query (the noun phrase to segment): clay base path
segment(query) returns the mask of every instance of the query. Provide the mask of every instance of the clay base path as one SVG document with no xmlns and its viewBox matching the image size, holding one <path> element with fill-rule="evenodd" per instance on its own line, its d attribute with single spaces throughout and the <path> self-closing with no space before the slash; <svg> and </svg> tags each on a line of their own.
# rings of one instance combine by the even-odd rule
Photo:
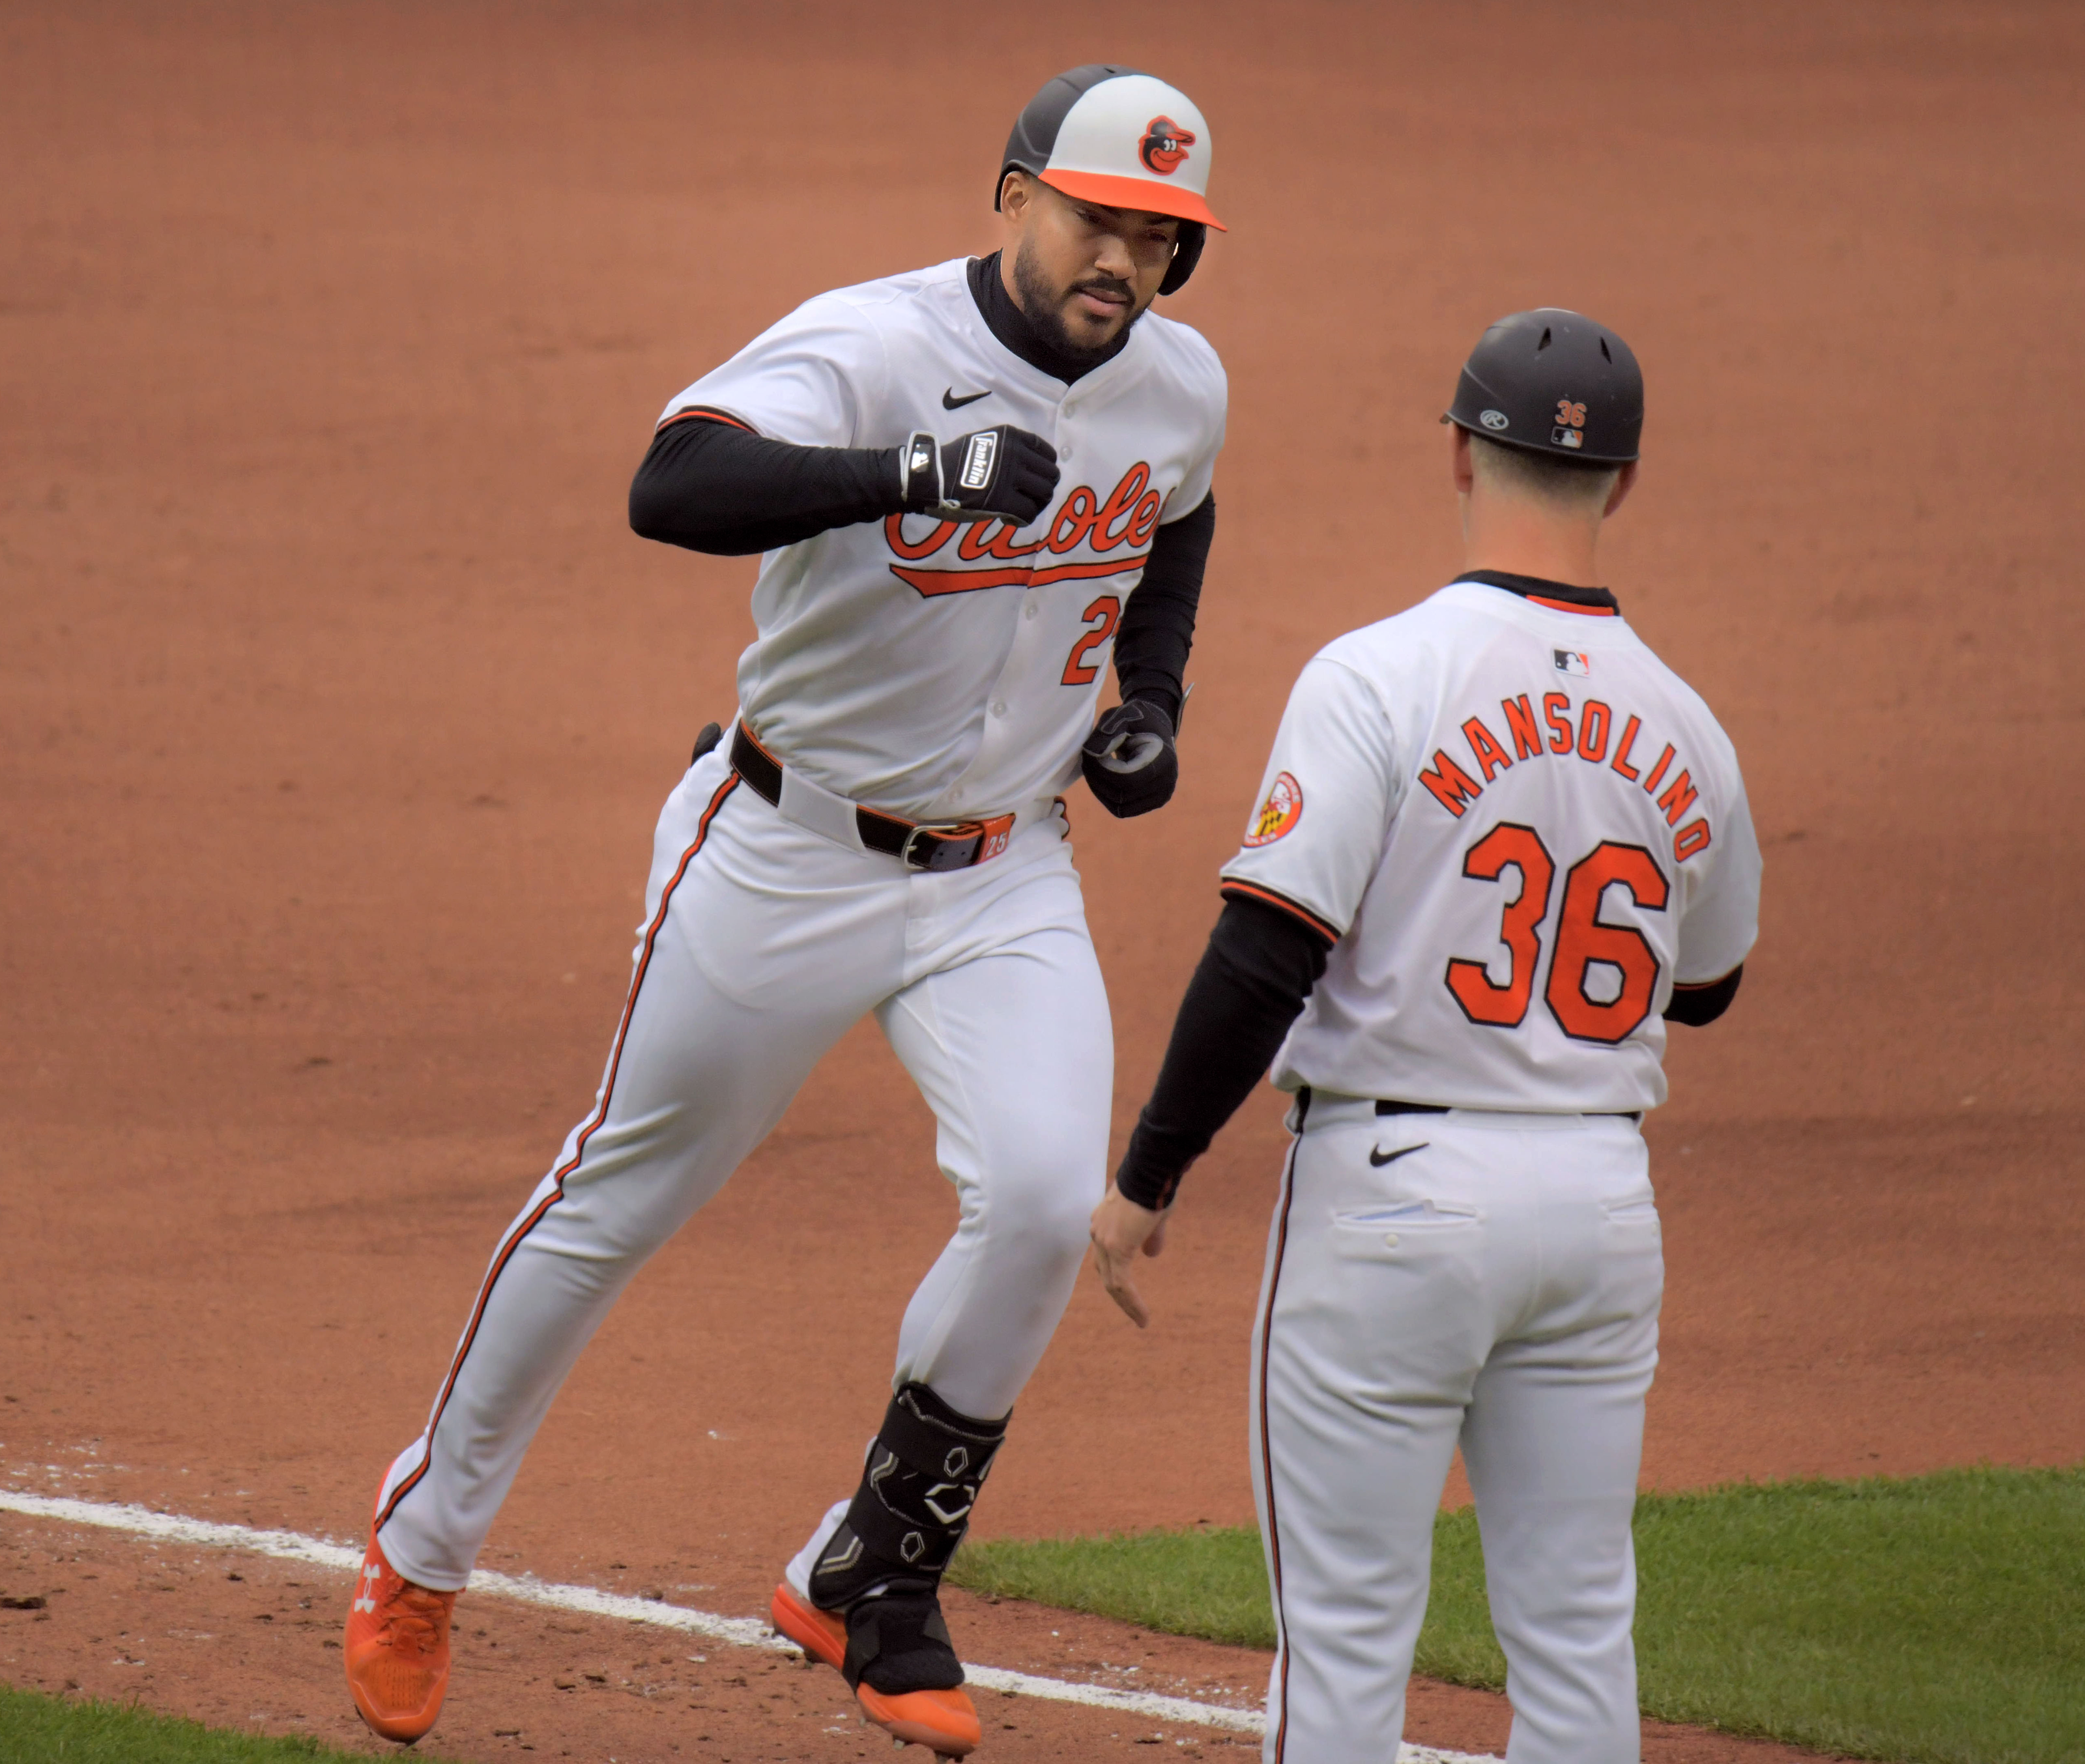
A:
<svg viewBox="0 0 2085 1764">
<path fill-rule="evenodd" d="M 2085 817 L 2081 507 L 2059 413 L 2085 408 L 2085 355 L 2065 339 L 2085 235 L 2068 168 L 2085 162 L 2085 12 L 2062 1 L 1773 0 L 1738 8 L 1489 0 L 1444 6 L 1115 4 L 986 9 L 929 41 L 885 8 L 829 5 L 15 4 L 0 17 L 0 1486 L 353 1541 L 386 1460 L 416 1433 L 495 1240 L 591 1100 L 622 994 L 653 820 L 702 723 L 729 715 L 754 565 L 640 543 L 626 527 L 627 481 L 668 396 L 816 291 L 994 246 L 990 182 L 1014 107 L 1060 65 L 1104 57 L 1166 70 L 1212 119 L 1221 235 L 1172 310 L 1221 350 L 1233 394 L 1179 795 L 1164 814 L 1115 824 L 1075 792 L 1073 833 L 1117 1028 L 1116 1145 L 1149 1086 L 1296 670 L 1336 633 L 1412 604 L 1460 561 L 1437 413 L 1485 322 L 1544 301 L 1595 312 L 1633 341 L 1650 384 L 1645 474 L 1603 557 L 1631 621 L 1715 706 L 1741 753 L 1768 861 L 1763 937 L 1730 1017 L 1672 1038 L 1672 1102 L 1648 1125 L 1671 1269 L 1647 1483 L 2081 1458 Z M 896 1320 L 953 1219 L 927 1113 L 873 1028 L 840 1044 L 726 1192 L 635 1281 L 556 1404 L 490 1539 L 485 1568 L 753 1615 L 826 1504 L 851 1486 L 885 1397 Z M 1246 1522 L 1246 1346 L 1281 1136 L 1263 1095 L 1193 1174 L 1140 1334 L 1084 1281 L 977 1515 L 981 1536 Z M 72 1591 L 6 1624 L 11 1673 L 220 1714 L 295 1707 L 329 1735 L 345 1712 L 316 1614 L 339 1588 L 180 1569 L 206 1618 L 159 1615 L 146 1546 L 9 1516 L 3 1536 Z M 457 1746 L 563 1707 L 618 1708 L 638 1653 L 609 1628 L 489 1601 L 473 1676 L 535 1648 L 495 1696 L 458 1686 Z M 1042 1640 L 1136 1664 L 1127 1635 L 1009 1615 L 962 1610 L 965 1652 L 1009 1669 L 1059 1668 Z M 1259 1665 L 1137 1640 L 1168 1673 L 1251 1683 Z M 704 1693 L 752 1711 L 757 1677 L 829 1690 L 754 1655 Z M 1039 1746 L 1106 1718 L 1024 1704 Z M 530 1690 L 585 1656 L 609 1688 Z M 1425 1734 L 1497 1751 L 1496 1715 Z M 96 1651 L 128 1632 L 160 1651 L 134 1670 Z"/>
<path fill-rule="evenodd" d="M 222 1726 L 321 1736 L 334 1745 L 396 1756 L 338 1707 L 338 1634 L 361 1551 L 323 1541 L 50 1498 L 0 1495 L 0 1509 L 34 1521 L 44 1543 L 0 1550 L 0 1572 L 13 1584 L 45 1584 L 44 1593 L 10 1595 L 35 1609 L 0 1628 L 0 1667 L 10 1683 L 175 1709 Z M 431 1745 L 461 1760 L 535 1752 L 556 1756 L 803 1760 L 883 1755 L 884 1736 L 860 1722 L 835 1674 L 809 1663 L 762 1622 L 688 1608 L 683 1588 L 647 1588 L 637 1597 L 480 1571 L 458 1610 L 451 1702 Z M 992 1756 L 1013 1760 L 1178 1755 L 1258 1756 L 1267 1657 L 1038 1607 L 953 1592 L 949 1609 L 975 1644 L 1023 1667 L 968 1667 Z M 1415 1680 L 1401 1764 L 1498 1764 L 1509 1718 L 1501 1698 Z M 1796 1764 L 1815 1753 L 1648 1722 L 1643 1753 L 1648 1764 Z M 39 1668 L 69 1661 L 61 1681 Z M 265 1656 L 291 1656 L 287 1673 Z"/>
</svg>

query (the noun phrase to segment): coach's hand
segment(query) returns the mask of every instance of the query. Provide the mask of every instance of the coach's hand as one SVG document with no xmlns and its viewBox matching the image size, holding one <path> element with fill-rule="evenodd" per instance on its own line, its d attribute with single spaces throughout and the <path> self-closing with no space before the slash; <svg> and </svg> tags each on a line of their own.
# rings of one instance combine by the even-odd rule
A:
<svg viewBox="0 0 2085 1764">
<path fill-rule="evenodd" d="M 970 433 L 940 447 L 926 430 L 915 433 L 898 452 L 901 490 L 907 508 L 963 522 L 997 518 L 1019 528 L 1032 522 L 1051 504 L 1060 475 L 1054 446 L 1038 435 L 1008 424 Z"/>
<path fill-rule="evenodd" d="M 1089 1234 L 1094 1251 L 1094 1266 L 1104 1287 L 1115 1303 L 1140 1329 L 1148 1325 L 1150 1312 L 1130 1276 L 1137 1253 L 1153 1257 L 1162 1253 L 1168 1212 L 1149 1210 L 1125 1198 L 1112 1184 L 1091 1216 Z"/>
<path fill-rule="evenodd" d="M 1162 706 L 1149 699 L 1134 698 L 1104 713 L 1081 749 L 1081 769 L 1093 796 L 1115 816 L 1127 818 L 1155 810 L 1170 800 L 1178 781 L 1178 770 L 1174 722 Z"/>
</svg>

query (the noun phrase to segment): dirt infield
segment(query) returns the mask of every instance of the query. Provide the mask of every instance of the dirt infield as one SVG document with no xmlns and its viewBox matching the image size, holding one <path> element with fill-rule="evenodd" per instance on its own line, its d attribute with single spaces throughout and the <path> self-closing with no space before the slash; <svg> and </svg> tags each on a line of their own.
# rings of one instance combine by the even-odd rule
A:
<svg viewBox="0 0 2085 1764">
<path fill-rule="evenodd" d="M 1671 1271 L 1645 1474 L 1654 1485 L 2083 1456 L 2079 1037 L 2085 1030 L 2079 502 L 2060 435 L 2085 390 L 2079 346 L 2085 25 L 2074 6 L 1775 4 L 1722 13 L 1493 2 L 1423 8 L 1053 9 L 1047 45 L 1001 13 L 926 44 L 860 7 L 9 7 L 0 40 L 0 1113 L 6 1134 L 0 1469 L 15 1485 L 346 1536 L 421 1416 L 495 1236 L 590 1100 L 622 993 L 653 818 L 700 723 L 728 715 L 752 566 L 646 546 L 624 524 L 626 482 L 664 399 L 802 297 L 996 243 L 988 186 L 1011 108 L 1057 65 L 1106 56 L 1165 70 L 1212 118 L 1222 236 L 1173 311 L 1217 344 L 1234 398 L 1179 797 L 1166 815 L 1122 825 L 1075 799 L 1074 833 L 1117 1016 L 1119 1130 L 1142 1100 L 1288 685 L 1320 642 L 1429 592 L 1457 561 L 1437 413 L 1484 322 L 1538 302 L 1595 312 L 1634 343 L 1650 387 L 1644 486 L 1612 534 L 1610 578 L 1634 623 L 1717 708 L 1743 756 L 1769 862 L 1763 938 L 1730 1018 L 1674 1037 L 1672 1105 L 1649 1123 Z M 901 1305 L 951 1223 L 924 1109 L 872 1029 L 849 1038 L 724 1195 L 639 1280 L 579 1367 L 495 1530 L 489 1562 L 563 1579 L 699 1583 L 711 1609 L 752 1611 L 874 1427 Z M 1022 1407 L 979 1529 L 1004 1535 L 1248 1519 L 1244 1350 L 1280 1134 L 1264 1096 L 1192 1176 L 1141 1336 L 1087 1283 Z"/>
</svg>

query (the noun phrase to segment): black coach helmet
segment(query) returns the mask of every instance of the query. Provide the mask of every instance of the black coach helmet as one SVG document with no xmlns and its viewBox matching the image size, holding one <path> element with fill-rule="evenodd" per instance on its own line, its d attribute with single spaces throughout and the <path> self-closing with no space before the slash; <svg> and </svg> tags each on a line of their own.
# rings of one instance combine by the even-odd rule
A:
<svg viewBox="0 0 2085 1764">
<path fill-rule="evenodd" d="M 1009 136 L 993 194 L 996 210 L 1006 171 L 1019 167 L 1069 196 L 1111 206 L 1168 214 L 1181 220 L 1173 259 L 1158 292 L 1170 295 L 1187 282 L 1202 253 L 1208 226 L 1225 230 L 1208 207 L 1206 195 L 1212 147 L 1207 122 L 1194 103 L 1176 87 L 1132 67 L 1089 63 L 1048 80 L 1021 112 Z"/>
<path fill-rule="evenodd" d="M 1583 315 L 1559 308 L 1539 308 L 1502 318 L 1486 330 L 1462 371 L 1454 402 L 1442 419 L 1501 445 L 1607 467 L 1637 460 L 1643 418 L 1643 379 L 1633 354 L 1619 336 Z"/>
</svg>

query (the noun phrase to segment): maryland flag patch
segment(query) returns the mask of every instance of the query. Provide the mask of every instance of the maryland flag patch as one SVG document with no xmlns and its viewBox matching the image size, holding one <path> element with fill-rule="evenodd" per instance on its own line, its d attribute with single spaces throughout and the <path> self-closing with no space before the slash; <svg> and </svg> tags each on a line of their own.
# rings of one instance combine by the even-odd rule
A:
<svg viewBox="0 0 2085 1764">
<path fill-rule="evenodd" d="M 1296 825 L 1303 810 L 1304 799 L 1301 786 L 1293 775 L 1285 770 L 1276 775 L 1267 799 L 1255 816 L 1243 842 L 1246 848 L 1263 846 L 1281 838 Z"/>
</svg>

